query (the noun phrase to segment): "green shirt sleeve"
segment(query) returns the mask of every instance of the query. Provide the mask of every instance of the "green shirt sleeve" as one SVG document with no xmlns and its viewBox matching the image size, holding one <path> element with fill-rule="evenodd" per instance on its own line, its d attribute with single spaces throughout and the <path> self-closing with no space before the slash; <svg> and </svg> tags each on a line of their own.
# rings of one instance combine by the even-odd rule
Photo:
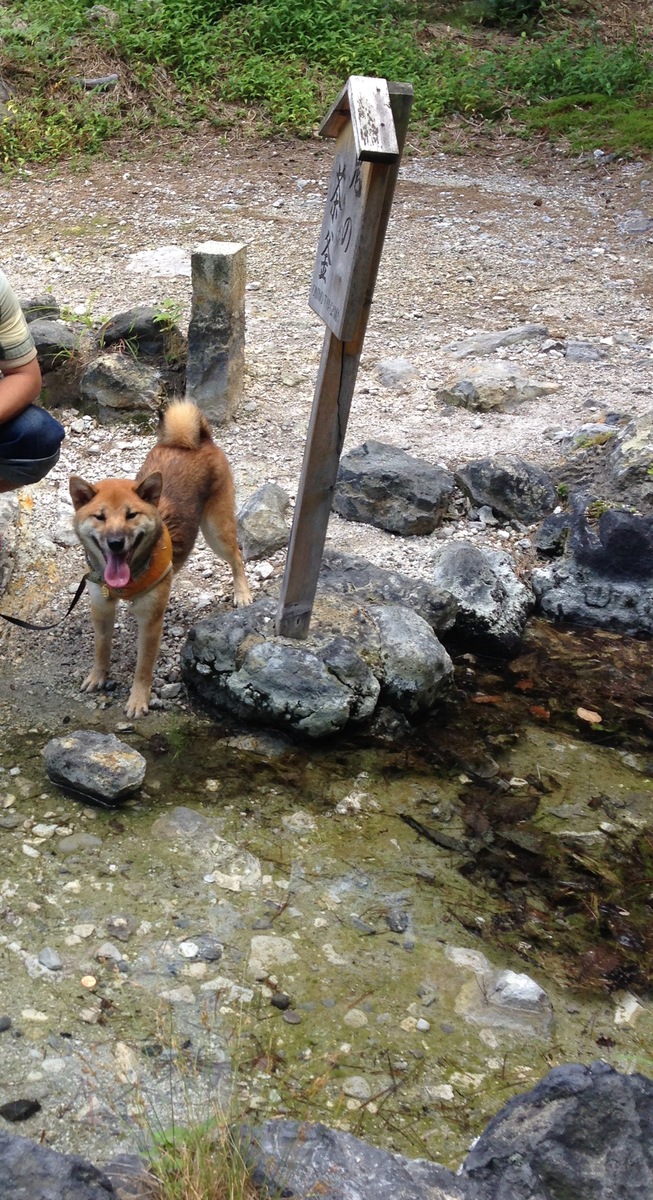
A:
<svg viewBox="0 0 653 1200">
<path fill-rule="evenodd" d="M 4 273 L 0 270 L 0 371 L 25 365 L 36 357 L 36 348 L 16 296 Z"/>
</svg>

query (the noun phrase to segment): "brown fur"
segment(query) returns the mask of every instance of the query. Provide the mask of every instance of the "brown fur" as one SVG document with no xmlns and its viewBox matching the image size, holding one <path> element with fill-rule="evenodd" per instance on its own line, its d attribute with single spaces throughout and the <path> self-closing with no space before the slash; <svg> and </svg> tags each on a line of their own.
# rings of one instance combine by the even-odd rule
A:
<svg viewBox="0 0 653 1200">
<path fill-rule="evenodd" d="M 122 585 L 110 584 L 112 570 L 133 579 L 146 578 L 147 568 L 161 550 L 164 522 L 172 540 L 172 574 L 178 571 L 190 555 L 200 528 L 211 549 L 231 566 L 234 582 L 234 604 L 241 605 L 252 602 L 238 543 L 233 480 L 225 454 L 212 440 L 210 426 L 194 404 L 182 400 L 170 406 L 165 413 L 157 445 L 149 452 L 136 480 L 106 479 L 95 485 L 71 475 L 70 490 L 75 510 L 74 526 L 92 567 L 113 589 L 89 581 L 95 640 L 94 666 L 81 687 L 90 692 L 106 686 L 116 604 Z M 153 671 L 159 648 L 165 610 L 170 592 L 171 572 L 130 600 L 139 626 L 137 668 L 126 710 L 128 717 L 138 717 L 147 712 Z"/>
</svg>

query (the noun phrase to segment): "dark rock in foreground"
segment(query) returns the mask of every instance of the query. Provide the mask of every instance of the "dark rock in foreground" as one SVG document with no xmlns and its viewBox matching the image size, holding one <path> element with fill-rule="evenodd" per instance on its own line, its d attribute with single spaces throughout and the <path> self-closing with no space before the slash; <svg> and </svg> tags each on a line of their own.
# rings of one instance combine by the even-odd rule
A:
<svg viewBox="0 0 653 1200">
<path fill-rule="evenodd" d="M 333 502 L 333 510 L 346 520 L 361 522 L 402 536 L 428 535 L 441 523 L 454 492 L 454 478 L 446 469 L 410 455 L 395 447 L 372 440 L 343 456 L 340 463 Z"/>
<path fill-rule="evenodd" d="M 118 1195 L 109 1179 L 104 1173 L 81 1158 L 57 1153 L 25 1138 L 14 1136 L 0 1130 L 0 1200 L 83 1200 L 118 1200 Z"/>
<path fill-rule="evenodd" d="M 42 750 L 48 775 L 52 782 L 108 804 L 114 804 L 131 795 L 141 786 L 145 775 L 146 761 L 140 753 L 121 741 L 112 734 L 104 734 L 88 731 L 76 731 L 64 736 L 51 739 Z"/>
<path fill-rule="evenodd" d="M 604 1062 L 594 1062 L 590 1067 L 574 1064 L 556 1067 L 529 1093 L 515 1098 L 492 1120 L 464 1162 L 461 1178 L 471 1200 L 616 1200 L 650 1200 L 653 1195 L 653 1081 L 641 1075 L 621 1075 Z"/>
<path fill-rule="evenodd" d="M 374 1147 L 351 1134 L 330 1129 L 321 1124 L 304 1124 L 290 1120 L 273 1120 L 254 1130 L 246 1128 L 242 1131 L 242 1148 L 246 1162 L 254 1168 L 253 1180 L 266 1194 L 304 1200 L 319 1195 L 320 1200 L 464 1200 L 468 1193 L 461 1189 L 452 1173 L 437 1164 L 422 1160 L 412 1160 Z"/>
<path fill-rule="evenodd" d="M 413 1160 L 371 1146 L 348 1133 L 288 1120 L 269 1121 L 256 1129 L 245 1128 L 241 1134 L 247 1160 L 255 1169 L 254 1181 L 274 1193 L 304 1200 L 319 1194 L 322 1200 L 650 1200 L 653 1195 L 653 1081 L 641 1075 L 622 1075 L 601 1061 L 587 1067 L 576 1063 L 555 1068 L 530 1092 L 514 1099 L 490 1122 L 456 1175 L 435 1163 Z"/>
<path fill-rule="evenodd" d="M 533 585 L 540 609 L 547 616 L 586 626 L 594 626 L 630 635 L 653 635 L 653 517 L 636 514 L 623 509 L 600 510 L 601 506 L 587 497 L 574 498 L 568 512 L 548 518 L 538 532 L 536 544 L 541 553 L 562 553 L 551 564 L 533 572 Z"/>
<path fill-rule="evenodd" d="M 533 597 L 529 590 L 516 576 L 509 556 L 498 551 L 484 551 L 467 542 L 458 541 L 446 544 L 437 555 L 434 568 L 434 582 L 441 588 L 452 593 L 458 604 L 454 633 L 464 645 L 477 652 L 510 657 L 518 651 L 527 618 L 533 606 Z"/>
</svg>

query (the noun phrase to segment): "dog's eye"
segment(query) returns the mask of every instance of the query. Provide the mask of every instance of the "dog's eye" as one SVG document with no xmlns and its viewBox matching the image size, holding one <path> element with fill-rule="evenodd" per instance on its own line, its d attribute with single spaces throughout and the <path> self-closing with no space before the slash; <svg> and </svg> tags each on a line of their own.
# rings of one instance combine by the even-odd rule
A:
<svg viewBox="0 0 653 1200">
<path fill-rule="evenodd" d="M 130 512 L 129 510 L 126 514 L 126 519 L 129 520 L 135 519 L 139 515 L 135 512 Z"/>
<path fill-rule="evenodd" d="M 93 518 L 100 522 L 105 522 L 106 518 L 105 514 L 103 513 L 96 513 Z"/>
</svg>

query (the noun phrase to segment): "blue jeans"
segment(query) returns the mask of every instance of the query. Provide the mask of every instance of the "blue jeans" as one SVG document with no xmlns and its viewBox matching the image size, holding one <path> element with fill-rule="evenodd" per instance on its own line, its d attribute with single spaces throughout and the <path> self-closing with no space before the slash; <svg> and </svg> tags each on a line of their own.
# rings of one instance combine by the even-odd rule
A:
<svg viewBox="0 0 653 1200">
<path fill-rule="evenodd" d="M 45 410 L 32 404 L 14 418 L 0 425 L 0 480 L 13 484 L 18 487 L 37 482 L 45 476 L 58 460 L 60 452 L 60 445 L 65 435 L 64 427 Z"/>
</svg>

